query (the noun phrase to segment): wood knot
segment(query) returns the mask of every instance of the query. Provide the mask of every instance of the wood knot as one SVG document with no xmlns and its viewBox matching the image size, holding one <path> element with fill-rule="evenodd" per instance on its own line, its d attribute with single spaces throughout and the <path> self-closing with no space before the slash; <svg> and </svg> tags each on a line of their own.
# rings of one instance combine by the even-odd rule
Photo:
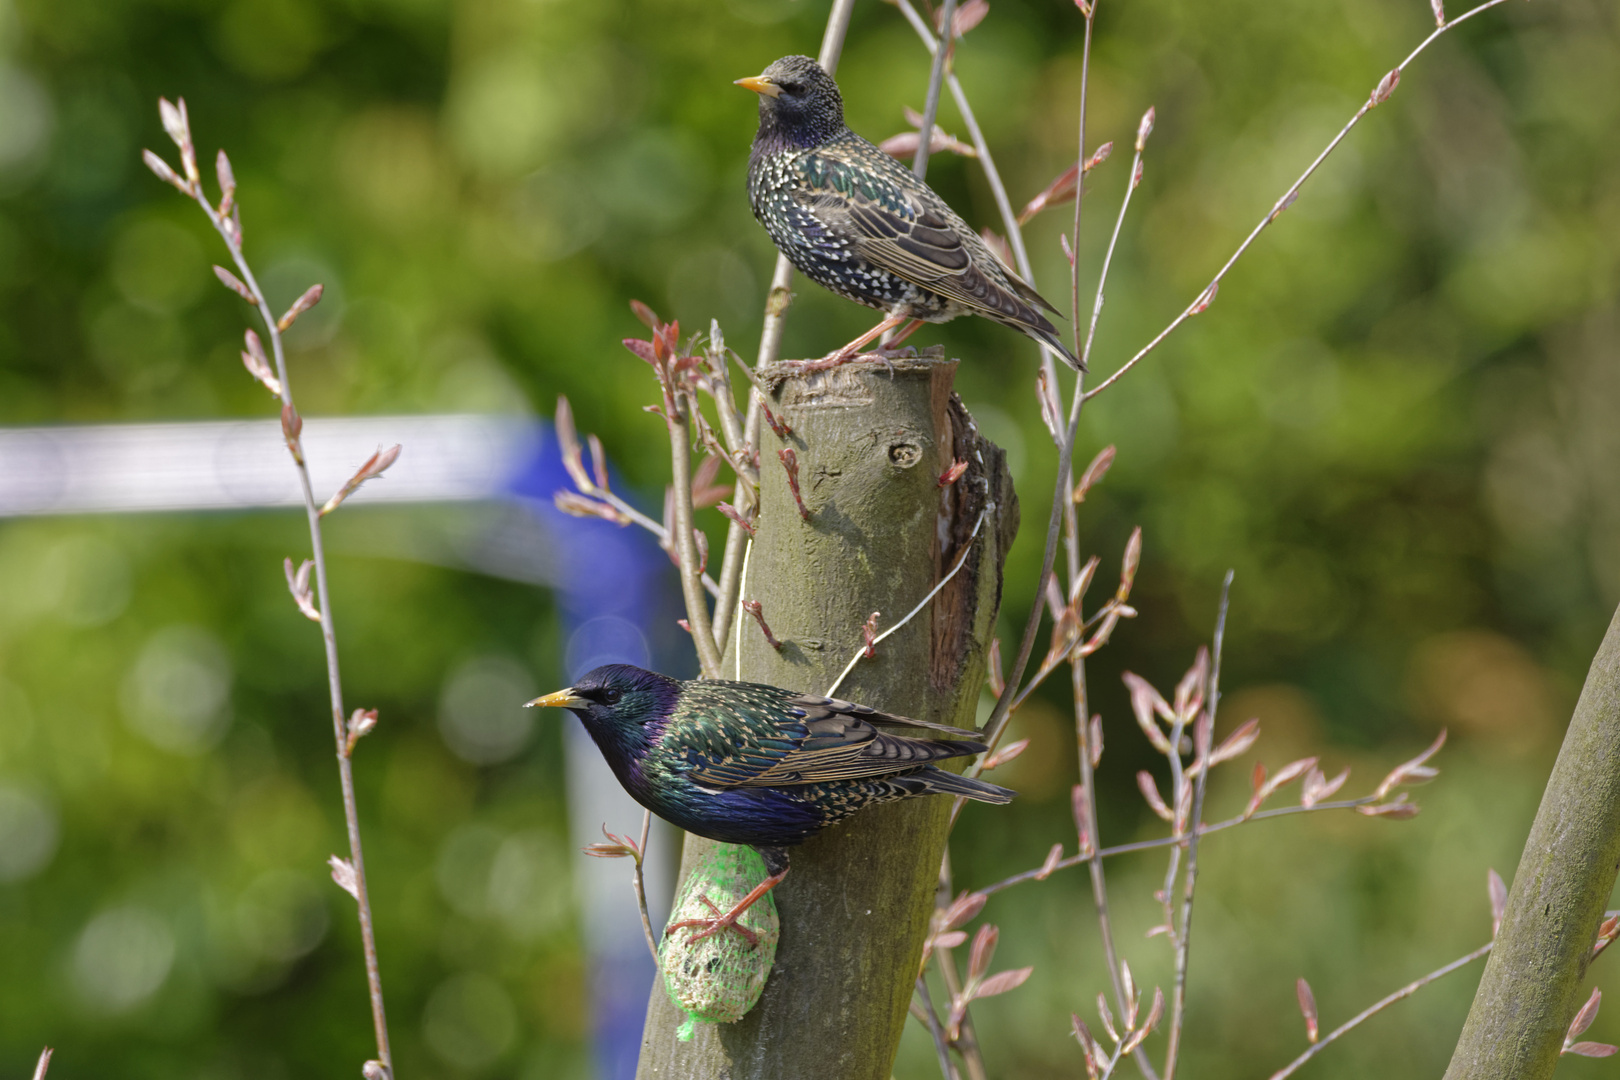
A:
<svg viewBox="0 0 1620 1080">
<path fill-rule="evenodd" d="M 892 443 L 888 448 L 888 459 L 895 466 L 902 469 L 908 469 L 917 465 L 923 459 L 923 451 L 921 446 L 917 441 L 903 440 Z"/>
</svg>

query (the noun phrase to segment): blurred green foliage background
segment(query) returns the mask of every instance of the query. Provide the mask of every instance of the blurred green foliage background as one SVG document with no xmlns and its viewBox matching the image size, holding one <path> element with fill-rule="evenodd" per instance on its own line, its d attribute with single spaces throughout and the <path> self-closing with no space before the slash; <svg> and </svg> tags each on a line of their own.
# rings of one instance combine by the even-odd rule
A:
<svg viewBox="0 0 1620 1080">
<path fill-rule="evenodd" d="M 1327 1026 L 1486 939 L 1486 867 L 1510 874 L 1581 677 L 1620 593 L 1620 266 L 1620 9 L 1591 0 L 1502 5 L 1434 45 L 1229 277 L 1214 305 L 1084 413 L 1080 459 L 1113 442 L 1119 462 L 1079 514 L 1087 548 L 1114 566 L 1132 525 L 1146 530 L 1136 618 L 1089 667 L 1109 746 L 1103 765 L 1105 843 L 1158 835 L 1131 776 L 1149 761 L 1117 678 L 1128 667 L 1169 688 L 1209 632 L 1221 573 L 1236 567 L 1221 730 L 1258 715 L 1262 742 L 1211 789 L 1215 816 L 1242 805 L 1247 767 L 1316 753 L 1359 794 L 1446 724 L 1454 734 L 1415 822 L 1324 815 L 1259 824 L 1210 840 L 1196 923 L 1187 1076 L 1264 1077 L 1305 1046 L 1292 980 L 1310 979 Z M 239 177 L 249 253 L 279 306 L 319 280 L 327 299 L 290 334 L 292 377 L 306 415 L 463 410 L 549 412 L 564 393 L 652 504 L 667 473 L 647 370 L 621 349 L 633 296 L 696 329 L 713 317 L 751 355 L 773 254 L 742 193 L 754 98 L 728 85 L 786 52 L 816 52 L 827 6 L 810 0 L 7 0 L 0 11 L 0 424 L 271 416 L 234 356 L 245 311 L 207 272 L 222 250 L 199 213 L 139 166 L 142 146 L 168 153 L 155 98 L 185 95 L 204 158 L 227 146 Z M 355 1075 L 370 1037 L 351 903 L 326 880 L 323 858 L 343 845 L 317 635 L 287 600 L 278 562 L 308 545 L 296 514 L 9 520 L 0 533 L 0 1073 L 24 1075 L 44 1042 L 61 1048 L 51 1076 L 262 1078 Z M 544 717 L 514 760 L 480 767 L 456 757 L 440 733 L 472 671 L 526 693 L 560 678 L 559 630 L 543 591 L 371 554 L 411 514 L 353 507 L 332 519 L 334 602 L 349 700 L 383 711 L 356 764 L 400 1076 L 588 1076 L 583 964 L 568 877 L 557 717 Z M 1159 120 L 1108 293 L 1096 365 L 1109 372 L 1182 308 L 1377 82 L 1434 24 L 1421 0 L 1101 3 L 1092 74 L 1089 139 L 1125 146 L 1149 103 Z M 995 0 L 956 65 L 1019 204 L 1073 160 L 1082 23 L 1064 0 Z M 1104 986 L 1088 889 L 1071 873 L 997 897 L 984 916 L 1003 927 L 999 966 L 1035 963 L 1031 983 L 976 1012 L 994 1076 L 1070 1077 L 1082 1070 L 1067 1024 Z M 1010 567 L 1005 637 L 1027 613 L 1054 464 L 1035 404 L 1033 346 L 997 328 L 962 322 L 918 336 L 965 358 L 957 385 L 986 432 L 1009 449 L 1027 523 Z M 1004 775 L 1025 796 L 1009 810 L 967 813 L 954 847 L 958 883 L 969 887 L 1038 864 L 1051 842 L 1073 839 L 1066 794 L 1075 774 L 1068 703 L 1054 686 L 1016 720 L 1035 746 Z M 1310 1065 L 1314 1077 L 1436 1076 L 1471 998 L 1477 967 L 1404 1003 Z M 881 140 L 923 103 L 928 58 L 892 6 L 861 0 L 839 72 L 852 127 Z M 1109 866 L 1122 946 L 1143 983 L 1169 982 L 1164 939 L 1144 940 L 1163 863 L 1154 855 Z M 870 324 L 871 313 L 806 287 L 789 314 L 786 353 L 816 356 Z M 1080 257 L 1085 296 L 1129 167 L 1121 153 L 1093 174 Z M 941 155 L 929 178 L 973 224 L 1000 227 L 977 165 Z M 1065 309 L 1064 208 L 1030 227 L 1039 285 Z M 910 1032 L 895 1075 L 935 1076 L 927 1039 Z M 1604 1075 L 1605 1063 L 1567 1060 L 1560 1075 Z M 1620 1017 L 1604 1014 L 1590 1037 L 1620 1038 Z M 962 132 L 948 95 L 940 122 Z"/>
</svg>

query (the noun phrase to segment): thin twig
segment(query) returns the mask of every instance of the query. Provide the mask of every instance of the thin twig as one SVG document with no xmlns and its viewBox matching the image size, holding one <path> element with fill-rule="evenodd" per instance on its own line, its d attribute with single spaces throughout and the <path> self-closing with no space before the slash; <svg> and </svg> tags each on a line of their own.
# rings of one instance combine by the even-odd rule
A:
<svg viewBox="0 0 1620 1080">
<path fill-rule="evenodd" d="M 921 1005 L 914 998 L 913 1009 L 928 1029 L 933 1041 L 941 1069 L 943 1080 L 959 1080 L 959 1076 L 950 1057 L 949 1049 L 943 1026 L 938 1016 L 927 987 L 925 978 L 919 974 L 916 985 L 916 997 L 921 999 Z"/>
<path fill-rule="evenodd" d="M 991 894 L 1028 880 L 1042 880 L 1052 872 L 1081 865 L 1095 858 L 1105 858 L 1187 844 L 1187 836 L 1170 836 L 1152 840 L 1132 842 L 1098 850 L 1091 854 L 1079 854 L 1059 860 L 1048 868 L 1044 866 L 1017 874 L 976 891 Z M 1353 809 L 1374 804 L 1381 801 L 1379 796 L 1370 795 L 1351 800 L 1318 803 L 1310 807 L 1300 806 L 1282 807 L 1258 812 L 1248 817 L 1236 817 L 1199 828 L 1197 835 L 1202 837 L 1250 822 L 1290 815 L 1323 811 Z"/>
<path fill-rule="evenodd" d="M 640 837 L 639 853 L 634 862 L 633 883 L 645 939 L 648 946 L 656 969 L 659 962 L 657 946 L 652 928 L 647 904 L 643 865 L 646 853 L 650 830 L 651 810 L 644 810 L 644 814 Z"/>
<path fill-rule="evenodd" d="M 846 666 L 823 696 L 832 697 L 844 680 L 872 647 L 881 642 L 903 627 L 923 610 L 964 565 L 988 512 L 994 508 L 994 503 L 988 503 L 978 516 L 973 530 L 952 568 L 908 614 L 881 634 L 875 636 L 870 642 L 857 649 Z"/>
<path fill-rule="evenodd" d="M 367 879 L 365 871 L 351 761 L 348 749 L 339 665 L 321 530 L 320 504 L 316 500 L 296 429 L 288 429 L 287 417 L 296 419 L 280 326 L 242 252 L 239 227 L 232 218 L 215 210 L 204 194 L 202 184 L 195 174 L 194 147 L 188 126 L 185 130 L 181 156 L 186 159 L 189 188 L 186 193 L 197 202 L 223 240 L 255 306 L 262 317 L 270 341 L 289 444 L 304 501 L 310 536 L 342 795 L 373 1020 L 379 1060 L 391 1075 L 392 1063 Z M 221 173 L 229 171 L 221 151 Z M 180 115 L 184 126 L 184 102 L 180 102 Z"/>
<path fill-rule="evenodd" d="M 1266 214 L 1192 303 L 1145 346 L 1116 371 L 1087 393 L 1088 398 L 1096 396 L 1114 383 L 1188 319 L 1206 307 L 1223 278 L 1267 226 L 1271 224 L 1294 200 L 1303 184 L 1338 146 L 1353 127 L 1379 102 L 1376 92 L 1368 99 Z M 1393 71 L 1402 72 L 1434 41 L 1459 24 L 1506 0 L 1487 0 L 1485 2 L 1431 32 Z"/>
<path fill-rule="evenodd" d="M 933 135 L 937 120 L 941 88 L 947 60 L 952 50 L 949 43 L 954 40 L 954 17 L 957 0 L 945 0 L 939 12 L 939 24 L 947 42 L 946 48 L 934 50 L 923 117 L 919 127 L 920 139 L 911 169 L 920 180 L 926 177 Z"/>
<path fill-rule="evenodd" d="M 1085 803 L 1086 822 L 1093 834 L 1081 844 L 1097 845 L 1100 841 L 1093 766 L 1086 731 L 1089 719 L 1089 703 L 1083 658 L 1076 656 L 1071 667 L 1077 729 L 1080 733 L 1078 744 L 1081 787 Z M 1102 858 L 1095 858 L 1089 861 L 1088 870 L 1104 956 L 1117 1006 L 1122 1017 L 1129 1009 L 1126 993 L 1120 978 L 1120 964 L 1114 940 Z M 1143 1054 L 1136 1060 L 1146 1076 L 1154 1075 Z"/>
<path fill-rule="evenodd" d="M 987 143 L 957 76 L 952 72 L 946 78 L 1002 218 L 1020 274 L 1031 286 L 1035 284 L 1021 229 Z M 1077 383 L 1060 458 L 1038 587 L 1042 587 L 1054 564 L 1063 511 L 1062 504 L 1068 501 L 1072 451 L 1083 399 L 1083 374 Z M 1038 598 L 1031 608 L 1006 685 L 985 725 L 986 740 L 992 753 L 1005 728 L 1013 700 L 1032 652 L 1043 609 Z M 931 54 L 939 49 L 936 37 L 908 0 L 896 0 L 897 6 Z M 1042 345 L 1042 366 L 1055 387 L 1055 365 L 1050 350 Z M 977 776 L 986 757 L 981 757 L 968 771 L 969 776 Z M 958 798 L 952 808 L 953 823 L 965 800 Z"/>
<path fill-rule="evenodd" d="M 1171 1005 L 1163 1080 L 1174 1080 L 1185 1011 L 1185 994 L 1190 948 L 1190 929 L 1198 867 L 1197 861 L 1201 814 L 1210 767 L 1207 760 L 1195 779 L 1189 829 L 1182 915 L 1176 941 L 1175 979 Z M 1220 696 L 1219 689 L 1225 630 L 1230 591 L 1235 571 L 1228 570 L 1223 583 L 1212 645 L 1211 670 L 1205 705 L 1211 744 Z M 1171 735 L 1172 748 L 1179 754 L 1181 733 L 1179 729 Z M 1198 752 L 1195 741 L 1195 759 Z"/>
<path fill-rule="evenodd" d="M 1324 1037 L 1282 1069 L 1273 1074 L 1268 1080 L 1284 1080 L 1325 1047 L 1388 1006 L 1411 995 L 1423 987 L 1489 953 L 1494 945 L 1493 941 L 1410 983 L 1375 1003 Z"/>
<path fill-rule="evenodd" d="M 693 508 L 691 486 L 691 428 L 690 409 L 696 408 L 695 395 L 677 395 L 667 418 L 672 457 L 673 517 L 674 542 L 689 626 L 704 678 L 715 679 L 721 676 L 721 658 L 713 633 L 707 601 L 702 585 L 698 550 L 693 528 Z"/>
<path fill-rule="evenodd" d="M 1138 184 L 1142 159 L 1142 149 L 1135 152 L 1126 190 L 1104 258 L 1096 290 L 1092 312 L 1083 348 L 1076 344 L 1077 355 L 1081 357 L 1082 364 L 1088 366 L 1098 324 L 1105 300 L 1105 288 L 1117 244 L 1132 196 Z M 1077 182 L 1077 205 L 1079 201 L 1079 192 L 1083 184 L 1083 175 Z M 1075 331 L 1078 335 L 1078 315 L 1077 311 Z M 1078 234 L 1073 245 L 1078 248 Z"/>
</svg>

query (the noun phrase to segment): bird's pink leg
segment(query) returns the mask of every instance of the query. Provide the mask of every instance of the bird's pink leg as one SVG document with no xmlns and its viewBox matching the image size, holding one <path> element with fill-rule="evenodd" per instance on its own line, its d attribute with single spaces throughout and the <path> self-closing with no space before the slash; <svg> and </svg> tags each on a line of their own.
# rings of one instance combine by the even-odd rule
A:
<svg viewBox="0 0 1620 1080">
<path fill-rule="evenodd" d="M 912 319 L 910 323 L 902 329 L 889 341 L 882 346 L 885 351 L 892 350 L 923 326 L 925 322 L 921 319 Z"/>
<path fill-rule="evenodd" d="M 803 371 L 814 371 L 825 370 L 839 366 L 855 358 L 866 345 L 883 334 L 907 321 L 907 316 L 899 315 L 891 315 L 869 330 L 846 345 L 818 360 L 798 362 L 797 366 Z"/>
<path fill-rule="evenodd" d="M 766 879 L 753 889 L 728 912 L 720 915 L 717 906 L 705 896 L 699 897 L 718 917 L 681 920 L 668 926 L 665 933 L 688 927 L 700 928 L 689 937 L 690 943 L 712 936 L 728 926 L 744 936 L 751 946 L 758 944 L 758 936 L 754 931 L 737 924 L 737 920 L 746 910 L 780 883 L 787 876 L 785 868 L 782 872 Z"/>
</svg>

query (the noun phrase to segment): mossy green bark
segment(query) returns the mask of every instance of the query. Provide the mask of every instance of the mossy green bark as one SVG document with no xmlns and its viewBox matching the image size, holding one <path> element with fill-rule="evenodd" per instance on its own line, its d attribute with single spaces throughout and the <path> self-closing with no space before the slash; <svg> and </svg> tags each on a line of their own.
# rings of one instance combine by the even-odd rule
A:
<svg viewBox="0 0 1620 1080">
<path fill-rule="evenodd" d="M 1444 1080 L 1539 1080 L 1552 1076 L 1567 1029 L 1585 996 L 1582 983 L 1600 922 L 1620 868 L 1620 615 L 1617 611 L 1590 669 L 1514 877 L 1496 943 Z"/>
<path fill-rule="evenodd" d="M 794 429 L 785 443 L 766 428 L 762 450 L 762 510 L 741 596 L 759 601 L 782 650 L 772 649 L 751 617 L 738 619 L 726 652 L 724 677 L 763 682 L 823 694 L 862 643 L 861 625 L 876 610 L 880 631 L 907 614 L 953 566 L 983 512 L 985 518 L 962 569 L 926 610 L 859 664 L 837 694 L 876 708 L 956 726 L 972 727 L 1001 590 L 1001 567 L 1017 527 L 1017 504 L 1002 452 L 980 436 L 952 391 L 953 360 L 897 360 L 892 377 L 881 365 L 858 363 L 819 373 L 793 374 L 779 366 L 764 373 L 773 411 Z M 776 892 L 782 930 L 775 966 L 759 1004 L 737 1024 L 701 1025 L 690 1043 L 676 1038 L 684 1016 L 660 986 L 651 995 L 638 1076 L 663 1080 L 888 1080 L 905 1019 L 937 885 L 951 801 L 931 797 L 871 808 L 792 851 L 791 872 Z M 801 519 L 777 451 L 793 448 L 810 520 Z M 712 842 L 687 835 L 682 880 Z M 942 491 L 938 477 L 957 459 L 969 461 L 967 474 Z"/>
</svg>

